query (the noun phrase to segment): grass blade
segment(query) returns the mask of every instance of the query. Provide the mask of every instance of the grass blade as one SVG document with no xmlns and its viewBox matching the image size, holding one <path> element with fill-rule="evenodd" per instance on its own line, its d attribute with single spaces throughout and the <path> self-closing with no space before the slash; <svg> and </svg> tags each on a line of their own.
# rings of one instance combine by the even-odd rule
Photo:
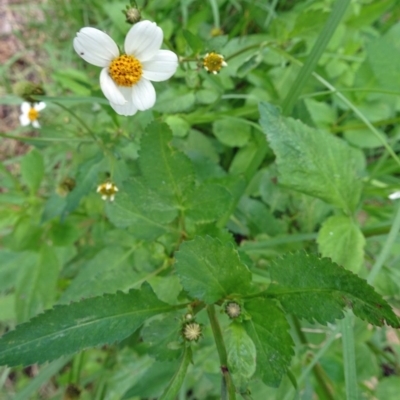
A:
<svg viewBox="0 0 400 400">
<path fill-rule="evenodd" d="M 309 56 L 299 73 L 293 85 L 293 87 L 284 100 L 282 106 L 283 114 L 290 115 L 294 105 L 298 98 L 304 86 L 312 73 L 341 20 L 351 0 L 337 0 L 328 19 L 315 44 L 311 51 Z"/>
</svg>

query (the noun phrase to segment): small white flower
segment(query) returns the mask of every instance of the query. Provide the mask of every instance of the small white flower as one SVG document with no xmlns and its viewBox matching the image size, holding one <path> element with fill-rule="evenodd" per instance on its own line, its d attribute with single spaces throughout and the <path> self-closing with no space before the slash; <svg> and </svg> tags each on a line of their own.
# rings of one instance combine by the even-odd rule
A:
<svg viewBox="0 0 400 400">
<path fill-rule="evenodd" d="M 223 68 L 221 67 L 225 67 L 228 65 L 224 60 L 224 59 L 223 55 L 215 53 L 216 52 L 210 52 L 212 53 L 207 53 L 204 57 L 203 62 L 204 68 L 205 68 L 207 72 L 213 73 L 215 75 Z"/>
<path fill-rule="evenodd" d="M 398 191 L 391 193 L 388 197 L 389 199 L 394 200 L 399 199 L 400 197 L 400 191 Z"/>
<path fill-rule="evenodd" d="M 114 201 L 115 197 L 115 194 L 119 191 L 116 185 L 110 182 L 106 182 L 101 184 L 97 187 L 97 192 L 100 193 L 103 200 L 107 200 Z"/>
<path fill-rule="evenodd" d="M 21 106 L 21 115 L 19 116 L 20 122 L 22 126 L 27 126 L 31 124 L 35 128 L 40 128 L 40 123 L 39 125 L 38 119 L 40 115 L 40 111 L 42 111 L 46 106 L 47 105 L 43 102 L 35 103 L 32 104 L 28 102 L 23 102 Z"/>
<path fill-rule="evenodd" d="M 169 79 L 176 71 L 179 62 L 176 54 L 168 50 L 160 50 L 163 39 L 163 32 L 155 23 L 145 20 L 134 24 L 126 36 L 124 44 L 125 54 L 120 55 L 119 49 L 113 39 L 105 33 L 97 29 L 89 27 L 82 28 L 74 39 L 73 46 L 78 55 L 91 64 L 103 68 L 100 74 L 100 86 L 105 96 L 109 101 L 112 108 L 120 115 L 133 115 L 139 110 L 144 111 L 154 106 L 156 98 L 155 89 L 150 81 L 163 81 Z"/>
</svg>

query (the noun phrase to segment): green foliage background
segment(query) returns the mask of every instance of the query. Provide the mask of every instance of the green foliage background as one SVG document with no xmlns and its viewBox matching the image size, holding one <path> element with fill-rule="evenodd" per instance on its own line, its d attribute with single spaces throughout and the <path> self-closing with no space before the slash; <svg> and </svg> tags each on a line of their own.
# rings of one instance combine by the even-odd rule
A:
<svg viewBox="0 0 400 400">
<path fill-rule="evenodd" d="M 155 21 L 164 31 L 164 45 L 182 58 L 177 73 L 167 82 L 156 83 L 157 101 L 154 108 L 128 118 L 114 114 L 101 92 L 98 81 L 99 69 L 82 62 L 71 48 L 75 32 L 87 25 L 106 31 L 121 45 L 129 28 L 122 13 L 126 3 L 70 0 L 25 5 L 13 11 L 38 12 L 42 15 L 29 26 L 47 37 L 36 59 L 38 73 L 28 77 L 46 88 L 46 96 L 36 97 L 48 104 L 41 117 L 42 128 L 34 134 L 22 127 L 0 135 L 30 145 L 26 153 L 0 162 L 0 334 L 0 399 L 70 399 L 79 392 L 80 399 L 265 399 L 397 399 L 400 382 L 398 318 L 400 292 L 399 253 L 400 206 L 387 195 L 399 190 L 400 7 L 396 0 L 240 1 L 223 0 L 137 1 L 143 18 Z M 16 80 L 11 62 L 1 66 L 2 105 L 17 107 L 22 101 L 12 90 Z M 206 74 L 201 59 L 210 50 L 223 54 L 228 64 L 218 75 Z M 113 203 L 102 201 L 95 188 L 109 178 L 120 188 Z M 182 330 L 193 321 L 201 326 L 202 336 L 195 342 L 183 341 Z M 242 309 L 241 317 L 231 320 L 225 312 L 228 302 L 236 302 Z"/>
</svg>

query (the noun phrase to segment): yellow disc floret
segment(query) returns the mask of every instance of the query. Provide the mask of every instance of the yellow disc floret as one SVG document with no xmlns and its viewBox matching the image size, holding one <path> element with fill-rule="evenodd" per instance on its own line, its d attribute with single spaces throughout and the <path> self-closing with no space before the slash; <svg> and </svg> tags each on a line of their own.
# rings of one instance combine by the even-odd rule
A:
<svg viewBox="0 0 400 400">
<path fill-rule="evenodd" d="M 132 56 L 128 55 L 122 55 L 112 61 L 109 67 L 109 73 L 111 77 L 117 85 L 125 87 L 130 87 L 137 83 L 140 79 L 142 75 L 142 66 L 139 60 Z"/>
<path fill-rule="evenodd" d="M 227 66 L 227 64 L 224 60 L 223 56 L 214 52 L 212 52 L 205 55 L 203 62 L 204 68 L 209 72 L 216 74 L 222 69 L 220 68 Z"/>
<path fill-rule="evenodd" d="M 119 190 L 118 189 L 116 185 L 110 182 L 106 182 L 101 184 L 97 187 L 97 192 L 100 193 L 103 200 L 107 200 L 114 201 L 115 195 Z"/>
<path fill-rule="evenodd" d="M 36 121 L 38 119 L 39 115 L 39 112 L 34 108 L 32 106 L 28 112 L 28 117 L 30 121 Z"/>
</svg>

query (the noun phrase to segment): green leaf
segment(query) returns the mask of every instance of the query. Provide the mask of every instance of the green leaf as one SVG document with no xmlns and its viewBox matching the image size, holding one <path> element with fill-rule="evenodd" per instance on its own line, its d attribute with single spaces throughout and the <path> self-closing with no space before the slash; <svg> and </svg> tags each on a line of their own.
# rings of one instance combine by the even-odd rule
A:
<svg viewBox="0 0 400 400">
<path fill-rule="evenodd" d="M 198 187 L 189 195 L 185 206 L 187 207 L 185 215 L 197 222 L 205 223 L 217 220 L 230 206 L 232 199 L 231 194 L 221 185 L 210 183 L 204 183 L 203 185 Z"/>
<path fill-rule="evenodd" d="M 37 253 L 32 251 L 20 252 L 16 252 L 10 251 L 6 249 L 0 249 L 0 258 L 1 262 L 0 273 L 0 292 L 10 289 L 16 285 L 18 279 L 18 275 L 25 270 L 29 270 L 33 268 L 37 261 Z"/>
<path fill-rule="evenodd" d="M 194 240 L 185 242 L 184 241 L 176 255 L 176 269 L 179 277 L 184 288 L 193 298 L 197 298 L 211 304 L 231 294 L 247 294 L 251 281 L 251 273 L 246 266 L 242 263 L 238 254 L 231 243 L 221 243 L 218 239 L 214 239 L 210 237 L 196 237 Z"/>
<path fill-rule="evenodd" d="M 131 399 L 137 396 L 143 398 L 157 398 L 161 395 L 162 391 L 173 377 L 175 372 L 179 366 L 179 361 L 173 361 L 171 362 L 156 362 L 144 373 L 139 382 L 126 392 L 122 399 Z"/>
<path fill-rule="evenodd" d="M 144 342 L 150 346 L 147 348 L 148 354 L 160 361 L 167 361 L 177 359 L 182 352 L 182 342 L 179 342 L 181 325 L 179 319 L 181 318 L 181 314 L 170 314 L 161 319 L 154 320 L 142 330 L 142 337 Z"/>
<path fill-rule="evenodd" d="M 192 165 L 190 161 L 184 154 L 173 148 L 170 144 L 172 137 L 172 133 L 168 126 L 164 123 L 153 122 L 147 127 L 146 132 L 141 141 L 141 148 L 139 156 L 139 165 L 145 180 L 148 187 L 167 199 L 166 201 L 171 201 L 177 206 L 182 204 L 187 193 L 191 191 L 194 185 L 194 174 Z"/>
<path fill-rule="evenodd" d="M 380 85 L 386 89 L 398 91 L 400 90 L 400 61 L 399 57 L 393 56 L 399 54 L 400 50 L 400 44 L 398 40 L 400 33 L 400 23 L 396 23 L 383 37 L 371 41 L 367 48 L 368 60 Z"/>
<path fill-rule="evenodd" d="M 347 269 L 357 273 L 362 266 L 364 259 L 364 253 L 365 239 L 359 227 L 352 218 L 345 216 L 332 216 L 324 222 L 319 232 L 317 240 L 320 253 L 325 257 L 330 257 L 333 261 Z"/>
<path fill-rule="evenodd" d="M 157 299 L 149 284 L 144 284 L 140 290 L 131 290 L 128 294 L 120 293 L 87 299 L 80 302 L 67 305 L 57 306 L 50 310 L 19 326 L 5 335 L 0 340 L 0 365 L 28 365 L 53 360 L 63 355 L 74 353 L 88 347 L 98 346 L 108 343 L 110 344 L 125 338 L 133 332 L 147 319 L 155 315 L 171 311 L 171 307 Z"/>
<path fill-rule="evenodd" d="M 257 360 L 257 372 L 260 376 L 262 381 L 269 386 L 278 387 L 283 377 L 286 373 L 291 360 L 294 354 L 293 348 L 294 344 L 292 338 L 288 332 L 290 327 L 282 311 L 270 299 L 256 298 L 245 303 L 246 312 L 251 316 L 252 319 L 244 322 L 245 329 L 255 345 L 257 353 L 256 362 Z"/>
<path fill-rule="evenodd" d="M 201 39 L 189 31 L 185 29 L 183 31 L 183 35 L 193 52 L 193 54 L 197 54 L 203 49 L 204 45 Z"/>
<path fill-rule="evenodd" d="M 95 184 L 98 183 L 98 175 L 101 169 L 104 168 L 104 159 L 99 154 L 85 162 L 80 165 L 79 172 L 76 181 L 76 185 L 74 189 L 70 192 L 66 198 L 66 204 L 63 213 L 64 216 L 68 214 L 77 208 L 82 198 L 83 197 L 90 192 L 95 189 Z"/>
<path fill-rule="evenodd" d="M 163 393 L 159 399 L 162 400 L 175 400 L 178 393 L 183 383 L 186 376 L 187 371 L 189 364 L 192 360 L 192 352 L 190 347 L 186 346 L 182 357 L 181 362 L 174 376 L 168 386 Z"/>
<path fill-rule="evenodd" d="M 280 116 L 278 109 L 267 103 L 261 103 L 259 108 L 261 116 L 260 123 L 276 155 L 279 175 L 279 183 L 290 188 L 321 199 L 342 209 L 347 213 L 351 214 L 356 208 L 360 199 L 361 189 L 361 180 L 357 175 L 357 171 L 360 161 L 361 153 L 348 146 L 344 141 L 325 132 L 319 132 L 298 121 Z"/>
<path fill-rule="evenodd" d="M 225 118 L 217 120 L 213 124 L 213 132 L 220 142 L 230 147 L 241 147 L 248 143 L 251 133 L 251 126 L 242 119 L 238 118 Z"/>
<path fill-rule="evenodd" d="M 133 179 L 125 183 L 124 192 L 118 193 L 114 202 L 108 202 L 106 205 L 106 212 L 107 216 L 113 224 L 120 228 L 134 226 L 133 232 L 135 237 L 142 239 L 150 240 L 154 239 L 168 231 L 167 224 L 173 221 L 177 215 L 177 211 L 168 199 L 161 197 L 156 191 L 146 186 L 142 179 Z"/>
<path fill-rule="evenodd" d="M 367 282 L 326 258 L 321 259 L 314 255 L 308 255 L 303 253 L 289 255 L 277 260 L 270 265 L 270 272 L 273 283 L 267 291 L 267 295 L 276 297 L 287 312 L 310 321 L 314 319 L 320 323 L 334 322 L 335 319 L 343 318 L 343 310 L 346 306 L 352 309 L 355 315 L 374 325 L 381 326 L 385 323 L 394 327 L 400 327 L 399 321 L 389 305 Z"/>
<path fill-rule="evenodd" d="M 38 259 L 34 266 L 30 268 L 25 268 L 20 275 L 16 288 L 16 308 L 17 318 L 19 322 L 25 321 L 44 309 L 52 305 L 56 295 L 56 290 L 57 282 L 60 266 L 58 259 L 53 249 L 45 244 L 40 250 Z"/>
<path fill-rule="evenodd" d="M 226 341 L 228 362 L 229 370 L 232 374 L 236 386 L 241 389 L 245 389 L 247 383 L 256 370 L 256 349 L 254 343 L 246 332 L 243 325 L 238 323 L 232 323 L 227 333 Z"/>
<path fill-rule="evenodd" d="M 117 245 L 112 247 L 107 247 L 98 252 L 94 258 L 87 262 L 82 267 L 67 289 L 62 293 L 59 303 L 67 303 L 73 301 L 78 301 L 83 298 L 99 296 L 105 293 L 114 293 L 120 290 L 130 289 L 129 284 L 134 283 L 138 274 L 134 269 L 132 265 L 132 261 L 129 257 L 133 251 L 132 249 L 127 250 Z"/>
<path fill-rule="evenodd" d="M 44 161 L 41 153 L 34 149 L 24 156 L 21 162 L 21 173 L 22 181 L 27 185 L 31 192 L 31 193 L 35 193 L 38 189 L 43 178 L 44 174 Z"/>
</svg>

